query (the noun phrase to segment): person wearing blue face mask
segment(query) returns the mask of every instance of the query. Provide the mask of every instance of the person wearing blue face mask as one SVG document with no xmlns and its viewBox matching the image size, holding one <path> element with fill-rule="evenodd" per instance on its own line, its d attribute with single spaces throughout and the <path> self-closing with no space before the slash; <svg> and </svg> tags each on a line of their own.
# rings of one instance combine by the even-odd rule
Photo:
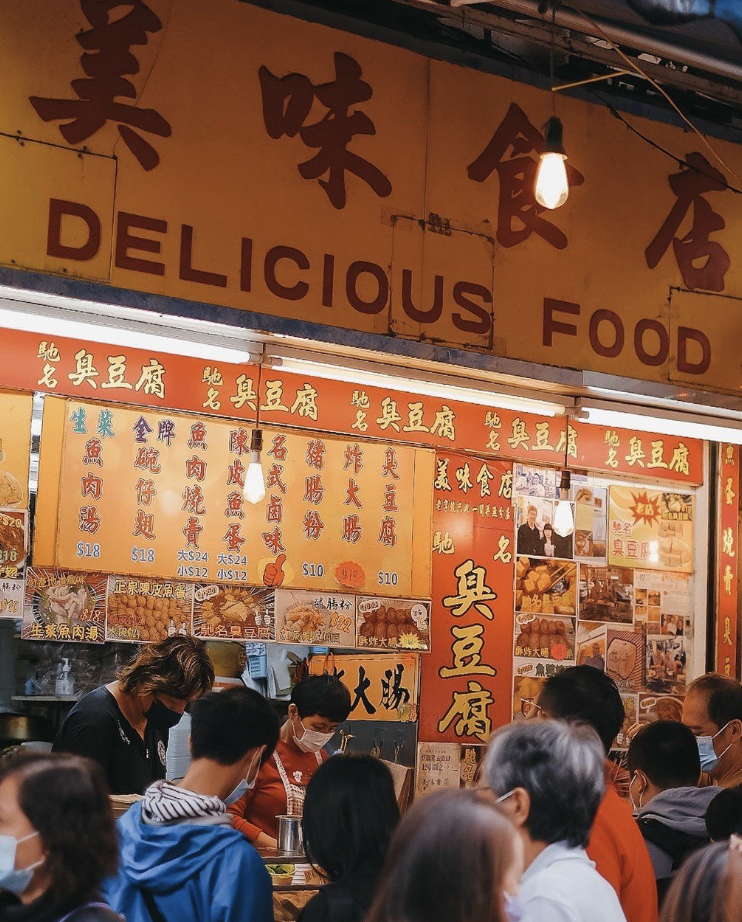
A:
<svg viewBox="0 0 742 922">
<path fill-rule="evenodd" d="M 698 678 L 689 686 L 683 705 L 682 722 L 689 727 L 696 737 L 705 783 L 727 788 L 742 783 L 742 686 L 735 679 L 711 673 Z"/>
<path fill-rule="evenodd" d="M 34 754 L 16 757 L 0 774 L 0 922 L 124 922 L 100 897 L 102 880 L 116 870 L 118 855 L 114 820 L 101 768 L 90 761 L 71 756 Z"/>
<path fill-rule="evenodd" d="M 133 922 L 273 922 L 272 885 L 263 861 L 241 833 L 234 829 L 226 807 L 254 785 L 262 760 L 270 756 L 279 738 L 279 721 L 271 706 L 259 693 L 243 687 L 207 694 L 193 703 L 191 735 L 192 762 L 183 780 L 176 785 L 163 781 L 155 782 L 144 795 L 119 821 L 121 858 L 119 874 L 107 883 L 104 891 L 112 907 Z"/>
<path fill-rule="evenodd" d="M 176 636 L 157 643 L 144 645 L 132 662 L 119 671 L 116 680 L 85 695 L 74 707 L 63 724 L 54 745 L 54 751 L 72 753 L 90 758 L 103 765 L 111 794 L 141 794 L 152 782 L 165 777 L 166 755 L 169 730 L 179 722 L 188 704 L 212 688 L 214 680 L 214 670 L 204 642 L 191 637 Z"/>
</svg>

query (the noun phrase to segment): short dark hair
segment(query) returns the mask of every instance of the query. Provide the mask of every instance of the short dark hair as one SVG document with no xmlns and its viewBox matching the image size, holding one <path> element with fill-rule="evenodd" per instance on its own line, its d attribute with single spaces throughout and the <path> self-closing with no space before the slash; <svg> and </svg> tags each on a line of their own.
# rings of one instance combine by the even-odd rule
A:
<svg viewBox="0 0 742 922">
<path fill-rule="evenodd" d="M 513 862 L 516 833 L 506 817 L 479 799 L 480 792 L 469 790 L 447 790 L 430 794 L 415 804 L 405 816 L 394 835 L 375 900 L 365 922 L 473 922 L 477 920 L 505 922 L 503 887 L 505 877 Z"/>
<path fill-rule="evenodd" d="M 96 899 L 105 880 L 116 873 L 118 866 L 118 839 L 103 768 L 90 760 L 69 754 L 29 754 L 17 755 L 0 774 L 0 783 L 12 778 L 17 781 L 19 806 L 40 837 L 46 857 L 44 867 L 51 879 L 46 894 L 56 911 L 73 909 Z"/>
<path fill-rule="evenodd" d="M 530 797 L 530 810 L 524 825 L 531 839 L 535 842 L 551 844 L 565 840 L 570 847 L 586 847 L 595 816 L 605 791 L 604 758 L 599 738 L 592 727 L 553 720 L 532 720 L 510 724 L 497 731 L 490 742 L 484 765 L 487 780 L 495 796 L 502 797 L 517 788 L 523 788 Z"/>
<path fill-rule="evenodd" d="M 300 718 L 316 715 L 324 718 L 334 723 L 341 723 L 347 719 L 351 709 L 351 701 L 349 692 L 339 679 L 331 675 L 322 675 L 318 676 L 310 675 L 295 685 L 291 694 L 291 703 L 295 704 L 298 710 Z"/>
<path fill-rule="evenodd" d="M 256 691 L 241 686 L 221 691 L 208 693 L 194 702 L 191 707 L 191 746 L 193 759 L 206 758 L 223 765 L 234 765 L 244 758 L 246 752 L 261 746 L 266 746 L 263 762 L 273 753 L 279 736 L 279 724 L 278 717 L 268 701 Z"/>
<path fill-rule="evenodd" d="M 722 841 L 727 839 L 733 834 L 742 834 L 742 784 L 726 789 L 721 789 L 708 805 L 705 816 L 706 827 L 710 838 L 715 841 Z"/>
<path fill-rule="evenodd" d="M 117 673 L 117 677 L 124 693 L 132 695 L 165 694 L 177 699 L 191 701 L 211 690 L 215 677 L 213 665 L 204 642 L 191 636 L 175 636 L 158 643 L 145 645 L 131 662 Z"/>
<path fill-rule="evenodd" d="M 595 729 L 607 754 L 623 725 L 625 714 L 624 706 L 617 686 L 614 680 L 602 671 L 588 665 L 581 665 L 568 668 L 547 678 L 539 695 L 538 702 L 550 717 L 564 721 L 575 721 L 587 724 Z"/>
<path fill-rule="evenodd" d="M 638 770 L 642 771 L 653 785 L 663 790 L 682 787 L 696 787 L 701 771 L 699 750 L 695 736 L 687 726 L 675 721 L 659 720 L 642 727 L 631 740 L 628 751 L 628 769 L 632 775 Z"/>
<path fill-rule="evenodd" d="M 321 868 L 332 882 L 344 879 L 360 868 L 380 872 L 384 862 L 391 838 L 400 816 L 390 771 L 380 760 L 368 755 L 345 754 L 331 757 L 318 768 L 307 785 L 302 824 L 304 843 L 312 865 Z"/>
<path fill-rule="evenodd" d="M 696 693 L 702 695 L 707 703 L 707 709 L 710 720 L 720 729 L 735 719 L 742 720 L 742 686 L 737 680 L 714 673 L 709 673 L 698 678 L 688 687 L 687 694 Z"/>
</svg>

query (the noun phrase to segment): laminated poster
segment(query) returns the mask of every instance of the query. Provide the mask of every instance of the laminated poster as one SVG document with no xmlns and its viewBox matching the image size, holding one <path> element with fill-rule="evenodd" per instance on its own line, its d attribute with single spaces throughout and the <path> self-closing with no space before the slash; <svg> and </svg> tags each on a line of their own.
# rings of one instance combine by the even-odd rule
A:
<svg viewBox="0 0 742 922">
<path fill-rule="evenodd" d="M 690 626 L 693 610 L 693 599 L 694 585 L 692 576 L 686 574 L 636 570 L 634 574 L 634 622 L 637 627 L 643 627 L 650 635 L 685 636 Z"/>
<path fill-rule="evenodd" d="M 575 517 L 574 556 L 580 562 L 605 566 L 607 551 L 607 488 L 594 487 L 586 483 L 573 483 L 571 493 L 575 503 L 574 511 Z"/>
<path fill-rule="evenodd" d="M 395 722 L 413 722 L 417 720 L 418 712 L 420 669 L 420 654 L 403 651 L 393 653 L 321 655 L 313 655 L 309 662 L 309 673 L 313 675 L 334 674 L 348 689 L 351 696 L 351 709 L 349 720 L 361 720 Z"/>
<path fill-rule="evenodd" d="M 566 536 L 557 535 L 553 526 L 555 516 L 556 502 L 550 499 L 543 499 L 532 497 L 517 496 L 515 500 L 516 514 L 516 546 L 517 554 L 550 558 L 574 559 L 574 533 Z M 573 517 L 576 510 L 573 503 Z"/>
<path fill-rule="evenodd" d="M 644 569 L 692 572 L 694 556 L 693 524 L 694 516 L 694 495 L 659 491 L 651 489 L 622 486 L 611 486 L 609 508 L 609 564 Z"/>
<path fill-rule="evenodd" d="M 515 611 L 537 614 L 576 616 L 577 611 L 578 564 L 572 561 L 557 559 L 540 559 L 531 557 L 519 556 L 516 561 L 515 574 Z"/>
<path fill-rule="evenodd" d="M 526 613 L 519 613 L 515 619 L 515 635 L 514 656 L 521 658 L 549 659 L 574 665 L 576 643 L 574 618 L 553 616 L 542 616 Z"/>
<path fill-rule="evenodd" d="M 520 717 L 528 716 L 528 701 L 537 699 L 541 689 L 547 678 L 574 663 L 541 660 L 537 662 L 531 659 L 516 658 L 513 662 L 513 719 Z"/>
<path fill-rule="evenodd" d="M 620 691 L 638 691 L 643 688 L 644 670 L 644 635 L 639 633 L 617 630 L 608 626 L 606 633 L 606 673 L 614 679 Z"/>
<path fill-rule="evenodd" d="M 685 645 L 685 638 L 681 636 L 659 635 L 647 635 L 646 658 L 647 667 L 646 686 L 648 690 L 661 693 L 680 695 L 684 694 L 687 677 L 686 671 L 687 661 Z"/>
<path fill-rule="evenodd" d="M 209 584 L 195 586 L 194 591 L 193 631 L 195 636 L 207 640 L 256 641 L 275 641 L 274 590 L 264 587 L 244 587 Z"/>
<path fill-rule="evenodd" d="M 193 585 L 165 580 L 156 580 L 131 577 L 109 576 L 108 581 L 106 640 L 110 641 L 139 643 L 160 641 L 169 636 L 190 634 L 192 630 Z"/>
<path fill-rule="evenodd" d="M 644 693 L 639 695 L 639 722 L 648 723 L 658 720 L 682 721 L 683 698 L 678 696 L 652 693 Z"/>
<path fill-rule="evenodd" d="M 361 596 L 357 598 L 357 646 L 381 649 L 404 649 L 422 651 L 430 651 L 430 631 L 431 601 L 377 598 Z"/>
<path fill-rule="evenodd" d="M 0 619 L 18 619 L 22 618 L 25 589 L 25 573 L 27 558 L 27 530 L 28 514 L 26 510 L 12 509 L 0 509 Z"/>
<path fill-rule="evenodd" d="M 275 595 L 275 638 L 280 643 L 306 644 L 356 647 L 356 597 L 349 594 L 303 590 L 277 589 Z"/>
<path fill-rule="evenodd" d="M 554 469 L 536 467 L 515 463 L 513 473 L 513 494 L 517 496 L 526 496 L 553 499 L 558 497 L 558 481 L 560 474 Z"/>
<path fill-rule="evenodd" d="M 577 665 L 587 665 L 605 672 L 606 666 L 605 658 L 606 654 L 607 625 L 603 623 L 586 621 L 580 619 L 577 630 Z"/>
<path fill-rule="evenodd" d="M 30 568 L 27 573 L 25 600 L 21 636 L 23 640 L 92 643 L 103 644 L 105 637 L 105 616 L 107 577 L 101 574 Z"/>
<path fill-rule="evenodd" d="M 639 704 L 639 694 L 622 694 L 621 696 L 624 707 L 624 721 L 621 730 L 615 740 L 613 748 L 617 750 L 623 751 L 627 751 L 630 742 L 629 729 L 638 722 Z"/>
<path fill-rule="evenodd" d="M 592 622 L 600 622 L 631 625 L 634 617 L 634 572 L 631 568 L 615 567 L 598 567 L 581 564 L 579 576 L 579 602 L 581 619 Z"/>
</svg>

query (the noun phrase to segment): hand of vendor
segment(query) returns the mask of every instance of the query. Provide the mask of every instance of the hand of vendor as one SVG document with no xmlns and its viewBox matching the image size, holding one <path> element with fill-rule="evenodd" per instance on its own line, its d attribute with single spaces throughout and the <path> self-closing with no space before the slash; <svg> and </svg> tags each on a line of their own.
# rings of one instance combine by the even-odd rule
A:
<svg viewBox="0 0 742 922">
<path fill-rule="evenodd" d="M 277 850 L 277 840 L 274 838 L 261 831 L 257 837 L 253 842 L 254 847 L 260 849 L 273 850 Z"/>
</svg>

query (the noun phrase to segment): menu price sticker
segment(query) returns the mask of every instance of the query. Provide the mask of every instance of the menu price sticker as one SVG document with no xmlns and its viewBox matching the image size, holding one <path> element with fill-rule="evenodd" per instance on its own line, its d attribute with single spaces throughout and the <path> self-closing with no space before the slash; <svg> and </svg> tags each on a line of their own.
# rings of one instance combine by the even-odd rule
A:
<svg viewBox="0 0 742 922">
<path fill-rule="evenodd" d="M 350 594 L 281 589 L 277 589 L 275 595 L 275 639 L 282 643 L 309 644 L 356 647 L 356 597 Z"/>
<path fill-rule="evenodd" d="M 377 649 L 403 649 L 419 651 L 430 651 L 430 631 L 431 601 L 377 598 L 364 596 L 357 598 L 357 644 L 359 648 L 367 647 Z"/>
<path fill-rule="evenodd" d="M 343 586 L 352 589 L 362 588 L 366 581 L 366 575 L 360 564 L 350 561 L 346 561 L 341 563 L 336 567 L 335 574 L 337 580 Z"/>
<path fill-rule="evenodd" d="M 169 636 L 190 634 L 192 629 L 193 585 L 163 580 L 155 580 L 116 576 L 109 576 L 108 581 L 106 631 L 106 641 L 141 643 L 162 641 Z"/>
<path fill-rule="evenodd" d="M 266 587 L 240 587 L 210 584 L 195 586 L 194 594 L 193 632 L 195 636 L 207 640 L 256 641 L 275 641 L 274 591 Z"/>
<path fill-rule="evenodd" d="M 105 615 L 107 576 L 97 573 L 86 573 L 30 568 L 27 573 L 25 598 L 21 636 L 23 640 L 90 643 L 103 644 L 105 637 Z"/>
</svg>

